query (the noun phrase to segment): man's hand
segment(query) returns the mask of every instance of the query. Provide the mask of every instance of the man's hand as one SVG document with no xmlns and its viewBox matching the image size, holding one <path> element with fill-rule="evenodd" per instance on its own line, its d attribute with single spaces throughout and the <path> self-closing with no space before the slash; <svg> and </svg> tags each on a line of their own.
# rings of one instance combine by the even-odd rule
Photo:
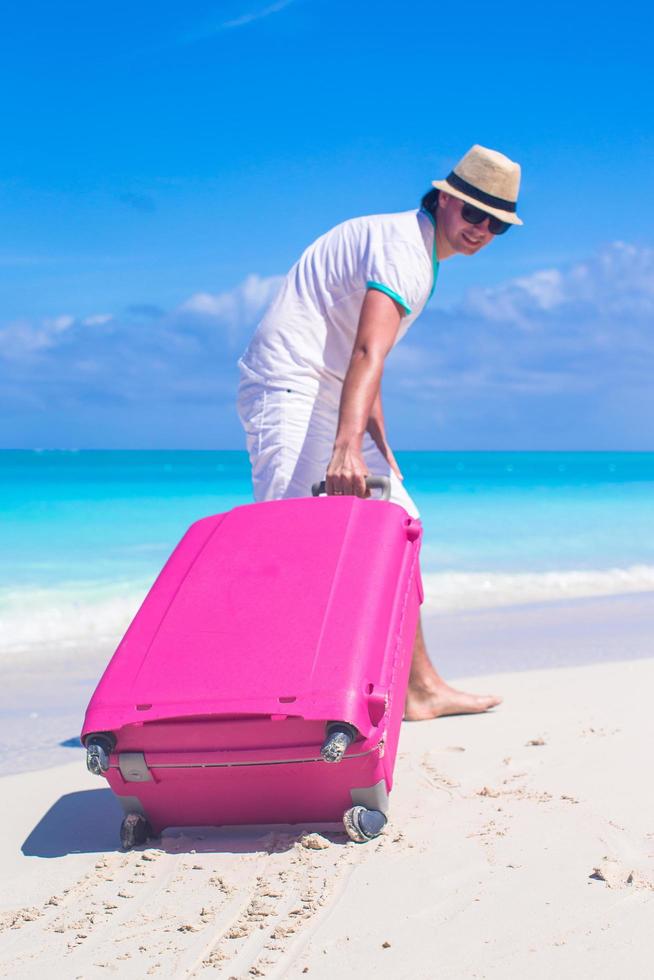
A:
<svg viewBox="0 0 654 980">
<path fill-rule="evenodd" d="M 355 495 L 361 497 L 369 496 L 370 492 L 366 486 L 365 481 L 368 471 L 360 450 L 354 447 L 336 447 L 334 451 L 326 473 L 326 491 L 328 495 L 335 494 Z"/>
</svg>

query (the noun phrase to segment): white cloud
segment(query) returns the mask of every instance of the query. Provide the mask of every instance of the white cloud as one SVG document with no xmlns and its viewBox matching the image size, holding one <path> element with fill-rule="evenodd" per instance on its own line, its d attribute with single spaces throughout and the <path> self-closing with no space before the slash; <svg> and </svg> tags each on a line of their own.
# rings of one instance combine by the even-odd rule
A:
<svg viewBox="0 0 654 980">
<path fill-rule="evenodd" d="M 233 289 L 216 294 L 203 292 L 194 294 L 181 304 L 175 312 L 179 314 L 196 314 L 232 324 L 237 324 L 245 319 L 251 319 L 260 314 L 277 292 L 283 279 L 279 276 L 264 278 L 252 273 L 240 284 Z"/>
<path fill-rule="evenodd" d="M 292 4 L 296 0 L 278 0 L 263 7 L 251 9 L 245 13 L 226 19 L 219 19 L 213 18 L 186 32 L 181 39 L 182 43 L 190 43 L 203 40 L 223 32 L 247 26 L 254 22 L 279 12 Z"/>
<path fill-rule="evenodd" d="M 499 444 L 552 448 L 568 446 L 641 448 L 650 444 L 649 421 L 654 407 L 651 380 L 654 358 L 654 250 L 616 242 L 591 259 L 566 267 L 544 269 L 485 290 L 471 291 L 456 309 L 429 308 L 390 357 L 384 375 L 384 396 L 395 444 L 433 446 L 434 425 L 452 447 L 483 445 L 483 433 L 498 433 Z M 0 398 L 5 416 L 26 411 L 27 392 L 44 410 L 77 412 L 82 420 L 95 408 L 101 417 L 112 419 L 131 405 L 145 411 L 157 406 L 152 425 L 165 413 L 205 420 L 211 433 L 218 417 L 225 426 L 233 416 L 237 378 L 236 361 L 283 279 L 252 274 L 233 288 L 219 292 L 195 292 L 170 312 L 152 306 L 127 308 L 123 316 L 98 313 L 76 317 L 69 313 L 37 320 L 20 319 L 0 327 L 0 361 L 5 360 Z"/>
<path fill-rule="evenodd" d="M 573 265 L 566 269 L 541 270 L 529 276 L 517 278 L 497 286 L 484 289 L 473 289 L 468 292 L 461 307 L 461 312 L 495 322 L 505 322 L 529 331 L 545 323 L 551 313 L 559 316 L 574 307 L 586 314 L 604 318 L 612 316 L 654 316 L 654 249 L 642 248 L 619 241 L 610 245 L 590 260 Z"/>
<path fill-rule="evenodd" d="M 278 1 L 258 11 L 254 11 L 224 22 L 215 29 L 217 30 L 225 30 L 243 26 L 282 10 L 291 4 L 294 0 L 278 0 Z"/>
<path fill-rule="evenodd" d="M 45 318 L 35 323 L 25 319 L 21 319 L 10 322 L 7 326 L 0 328 L 0 356 L 13 357 L 25 353 L 29 354 L 50 348 L 56 345 L 60 339 L 75 323 L 75 318 L 69 315 L 60 315 L 55 317 Z"/>
<path fill-rule="evenodd" d="M 649 379 L 654 369 L 654 250 L 615 242 L 590 259 L 566 267 L 547 269 L 486 289 L 471 290 L 457 307 L 448 310 L 428 309 L 391 356 L 385 374 L 385 391 L 399 403 L 400 399 L 427 412 L 449 408 L 460 420 L 483 405 L 490 411 L 504 411 L 506 424 L 515 432 L 521 424 L 529 434 L 529 445 L 550 425 L 559 424 L 555 444 L 576 438 L 580 426 L 590 446 L 594 442 L 593 426 L 611 433 L 631 411 L 629 445 L 639 445 L 654 390 Z M 484 427 L 483 411 L 479 413 L 478 424 Z"/>
<path fill-rule="evenodd" d="M 518 278 L 500 286 L 483 289 L 470 289 L 466 295 L 463 306 L 464 311 L 478 315 L 488 320 L 510 322 L 527 329 L 530 325 L 529 314 L 536 312 L 553 309 L 563 301 L 563 278 L 560 270 L 552 269 L 538 272 L 529 277 Z"/>
<path fill-rule="evenodd" d="M 112 316 L 109 314 L 95 314 L 82 319 L 81 323 L 85 326 L 102 326 L 112 320 Z"/>
<path fill-rule="evenodd" d="M 103 326 L 113 318 L 107 314 L 96 314 L 80 319 L 68 314 L 61 314 L 53 317 L 47 317 L 34 321 L 23 319 L 13 321 L 0 329 L 0 357 L 13 358 L 45 351 L 57 347 L 78 327 Z"/>
<path fill-rule="evenodd" d="M 52 335 L 60 334 L 72 327 L 75 321 L 75 317 L 68 315 L 60 315 L 52 318 L 47 318 L 42 321 L 43 323 L 44 330 Z"/>
<path fill-rule="evenodd" d="M 245 336 L 253 327 L 278 290 L 283 278 L 279 276 L 265 277 L 252 274 L 232 289 L 218 293 L 200 292 L 192 295 L 169 314 L 162 313 L 151 320 L 155 328 L 168 335 L 170 344 L 184 345 L 184 331 L 196 329 L 209 334 L 220 330 L 233 350 L 241 343 L 245 346 Z M 0 357 L 11 359 L 35 354 L 59 347 L 70 334 L 82 335 L 89 332 L 83 328 L 94 328 L 94 336 L 103 337 L 102 328 L 109 324 L 120 334 L 120 321 L 116 316 L 106 313 L 98 313 L 79 318 L 68 314 L 34 320 L 19 319 L 0 328 Z"/>
<path fill-rule="evenodd" d="M 209 327 L 222 327 L 226 329 L 229 340 L 234 344 L 241 338 L 244 330 L 252 328 L 276 294 L 283 280 L 282 276 L 262 277 L 252 273 L 234 289 L 215 294 L 203 292 L 194 294 L 179 306 L 170 316 L 173 321 L 179 323 L 195 320 Z"/>
</svg>

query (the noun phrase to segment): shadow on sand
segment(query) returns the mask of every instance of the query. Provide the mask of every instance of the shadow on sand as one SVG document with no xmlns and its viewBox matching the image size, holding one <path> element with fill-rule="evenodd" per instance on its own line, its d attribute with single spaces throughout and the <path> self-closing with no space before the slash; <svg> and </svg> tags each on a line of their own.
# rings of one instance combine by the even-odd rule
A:
<svg viewBox="0 0 654 980">
<path fill-rule="evenodd" d="M 25 840 L 20 851 L 26 856 L 53 858 L 78 853 L 96 853 L 120 850 L 120 824 L 124 814 L 122 807 L 110 789 L 95 789 L 64 794 L 44 815 Z M 241 827 L 170 828 L 137 850 L 155 847 L 170 853 L 274 853 L 290 850 L 305 832 L 318 832 L 335 844 L 345 844 L 347 840 L 340 824 L 327 824 L 285 825 L 264 825 Z"/>
<path fill-rule="evenodd" d="M 24 855 L 52 858 L 74 853 L 91 853 L 118 849 L 120 845 L 119 829 L 123 810 L 110 789 L 96 789 L 75 792 L 63 795 L 45 814 L 23 843 L 21 850 Z"/>
</svg>

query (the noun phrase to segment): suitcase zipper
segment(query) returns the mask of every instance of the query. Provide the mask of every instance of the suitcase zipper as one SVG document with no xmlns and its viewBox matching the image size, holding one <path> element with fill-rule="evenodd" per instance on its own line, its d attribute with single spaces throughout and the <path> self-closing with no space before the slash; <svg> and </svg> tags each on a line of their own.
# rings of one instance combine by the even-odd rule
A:
<svg viewBox="0 0 654 980">
<path fill-rule="evenodd" d="M 271 760 L 237 760 L 213 762 L 209 761 L 205 762 L 170 763 L 146 762 L 144 753 L 119 753 L 119 764 L 111 763 L 110 768 L 119 769 L 126 782 L 143 782 L 152 780 L 150 774 L 153 770 L 172 769 L 224 768 L 297 764 L 317 762 L 324 763 L 320 755 L 297 758 L 287 758 Z M 343 757 L 342 764 L 351 759 L 361 758 L 383 749 L 384 739 L 364 752 L 354 753 L 349 753 Z"/>
</svg>

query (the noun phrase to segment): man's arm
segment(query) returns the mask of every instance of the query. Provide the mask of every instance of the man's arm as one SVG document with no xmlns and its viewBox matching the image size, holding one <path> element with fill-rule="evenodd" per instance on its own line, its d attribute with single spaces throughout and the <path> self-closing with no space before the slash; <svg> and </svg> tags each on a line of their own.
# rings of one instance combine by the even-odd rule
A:
<svg viewBox="0 0 654 980">
<path fill-rule="evenodd" d="M 392 451 L 386 439 L 385 425 L 380 386 L 373 404 L 367 426 L 367 432 L 368 432 L 380 451 L 400 480 L 403 480 L 403 476 Z"/>
<path fill-rule="evenodd" d="M 344 382 L 341 398 L 337 431 L 332 458 L 328 467 L 326 479 L 327 493 L 366 495 L 365 479 L 367 471 L 361 452 L 362 441 L 376 400 L 379 396 L 385 358 L 396 340 L 403 310 L 392 298 L 378 290 L 370 289 L 365 295 L 350 363 Z"/>
</svg>

